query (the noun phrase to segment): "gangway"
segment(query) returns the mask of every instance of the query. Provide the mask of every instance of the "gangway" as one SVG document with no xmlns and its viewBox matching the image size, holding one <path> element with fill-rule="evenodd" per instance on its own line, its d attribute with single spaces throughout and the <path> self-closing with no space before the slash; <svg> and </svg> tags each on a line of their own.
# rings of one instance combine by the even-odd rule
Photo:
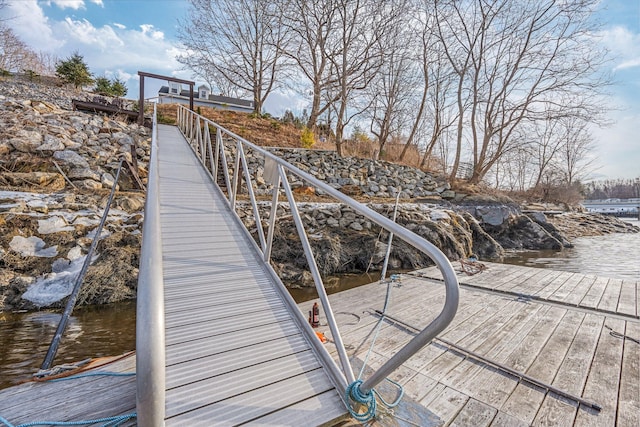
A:
<svg viewBox="0 0 640 427">
<path fill-rule="evenodd" d="M 332 196 L 430 256 L 444 275 L 446 301 L 441 313 L 420 333 L 382 367 L 357 387 L 365 394 L 448 325 L 455 314 L 458 302 L 458 288 L 456 276 L 448 260 L 435 246 L 311 176 L 188 109 L 178 106 L 178 127 L 154 124 L 138 289 L 137 337 L 137 402 L 138 424 L 142 426 L 173 425 L 324 425 L 348 415 L 345 389 L 356 381 L 347 356 L 287 178 L 287 174 L 294 174 Z M 339 356 L 338 366 L 320 342 L 269 263 L 280 191 L 286 195 Z M 250 173 L 244 151 L 253 149 L 265 157 L 265 177 L 272 187 L 269 221 L 265 232 Z M 245 228 L 236 212 L 240 191 L 246 192 L 255 220 L 254 236 Z M 221 175 L 225 192 L 215 183 Z"/>
</svg>

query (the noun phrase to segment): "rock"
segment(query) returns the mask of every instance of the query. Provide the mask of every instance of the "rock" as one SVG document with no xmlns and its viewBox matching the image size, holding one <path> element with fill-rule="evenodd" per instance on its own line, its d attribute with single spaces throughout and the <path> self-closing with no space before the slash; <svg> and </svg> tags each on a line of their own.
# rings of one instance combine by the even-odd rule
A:
<svg viewBox="0 0 640 427">
<path fill-rule="evenodd" d="M 30 131 L 22 129 L 17 132 L 15 137 L 8 142 L 15 148 L 15 150 L 27 153 L 32 153 L 42 144 L 43 138 L 41 133 L 37 131 Z"/>
<path fill-rule="evenodd" d="M 100 182 L 95 181 L 91 179 L 88 179 L 84 180 L 75 182 L 75 185 L 79 187 L 79 188 L 92 190 L 101 189 L 102 187 L 102 183 Z"/>
<path fill-rule="evenodd" d="M 106 172 L 105 171 L 100 178 L 101 185 L 105 188 L 112 188 L 115 183 L 115 179 L 110 173 Z"/>
<path fill-rule="evenodd" d="M 512 209 L 504 206 L 499 205 L 497 206 L 480 206 L 476 207 L 474 216 L 481 219 L 483 223 L 493 226 L 498 226 L 504 223 L 512 214 Z"/>
<path fill-rule="evenodd" d="M 50 152 L 64 150 L 66 147 L 64 143 L 58 138 L 51 135 L 45 135 L 43 144 L 37 147 L 37 151 L 52 151 Z"/>
<path fill-rule="evenodd" d="M 446 190 L 442 192 L 441 191 L 440 195 L 443 199 L 448 200 L 454 199 L 456 197 L 456 193 L 454 191 L 450 190 Z"/>
<path fill-rule="evenodd" d="M 92 168 L 87 168 L 77 167 L 79 168 L 74 168 L 69 171 L 67 175 L 69 179 L 90 179 L 96 181 L 100 181 L 101 177 L 100 173 L 91 169 Z"/>
<path fill-rule="evenodd" d="M 89 163 L 85 159 L 85 158 L 80 155 L 76 152 L 71 150 L 64 150 L 60 151 L 56 151 L 53 155 L 54 158 L 63 162 L 73 167 L 82 168 L 89 168 Z"/>
</svg>

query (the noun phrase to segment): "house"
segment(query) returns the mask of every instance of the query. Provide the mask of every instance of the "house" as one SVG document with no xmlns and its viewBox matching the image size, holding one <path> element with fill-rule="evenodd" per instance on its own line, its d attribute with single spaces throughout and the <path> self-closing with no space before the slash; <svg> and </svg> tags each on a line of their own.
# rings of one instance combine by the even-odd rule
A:
<svg viewBox="0 0 640 427">
<path fill-rule="evenodd" d="M 201 106 L 249 113 L 253 112 L 254 102 L 252 101 L 212 94 L 208 86 L 204 85 L 200 85 L 194 93 L 194 107 Z M 163 104 L 174 103 L 189 104 L 189 97 L 190 93 L 188 88 L 184 89 L 180 83 L 174 82 L 169 82 L 169 86 L 162 86 L 158 93 L 158 103 Z"/>
</svg>

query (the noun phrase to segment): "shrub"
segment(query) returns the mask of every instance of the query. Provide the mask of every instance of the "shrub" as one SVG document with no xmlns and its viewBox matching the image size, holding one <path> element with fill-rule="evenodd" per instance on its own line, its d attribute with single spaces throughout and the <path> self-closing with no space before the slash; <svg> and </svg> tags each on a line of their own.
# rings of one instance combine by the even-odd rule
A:
<svg viewBox="0 0 640 427">
<path fill-rule="evenodd" d="M 84 61 L 83 56 L 76 51 L 67 60 L 59 61 L 56 65 L 56 76 L 63 80 L 65 82 L 74 84 L 76 89 L 83 86 L 90 84 L 94 81 L 86 63 Z"/>
<path fill-rule="evenodd" d="M 300 136 L 302 148 L 303 147 L 307 149 L 311 148 L 314 144 L 315 143 L 313 131 L 310 129 L 305 127 L 302 131 Z"/>
</svg>

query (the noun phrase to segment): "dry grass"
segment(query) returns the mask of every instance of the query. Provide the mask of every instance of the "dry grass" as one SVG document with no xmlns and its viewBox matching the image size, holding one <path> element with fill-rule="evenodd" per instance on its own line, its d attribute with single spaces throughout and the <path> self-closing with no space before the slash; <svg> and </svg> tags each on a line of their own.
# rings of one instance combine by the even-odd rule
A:
<svg viewBox="0 0 640 427">
<path fill-rule="evenodd" d="M 302 147 L 301 138 L 301 130 L 289 123 L 284 123 L 274 118 L 257 117 L 256 115 L 204 107 L 198 107 L 199 113 L 241 137 L 262 147 L 275 147 L 298 148 Z M 405 145 L 391 143 L 386 146 L 385 152 L 381 159 L 391 162 L 410 166 L 418 168 L 423 156 L 415 146 L 410 147 L 402 161 L 398 160 Z M 348 140 L 343 143 L 343 156 L 373 159 L 379 148 L 378 144 L 369 140 Z M 164 122 L 175 123 L 176 117 L 176 104 L 159 104 L 158 110 Z M 311 148 L 317 150 L 335 150 L 336 146 L 331 137 L 321 142 L 316 136 L 316 141 Z"/>
</svg>

